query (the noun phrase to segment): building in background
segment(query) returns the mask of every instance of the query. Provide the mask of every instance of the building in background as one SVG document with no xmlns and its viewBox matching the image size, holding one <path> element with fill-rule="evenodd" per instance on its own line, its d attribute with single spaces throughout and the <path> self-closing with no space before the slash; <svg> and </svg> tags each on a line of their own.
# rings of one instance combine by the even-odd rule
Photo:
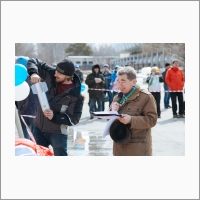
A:
<svg viewBox="0 0 200 200">
<path fill-rule="evenodd" d="M 116 65 L 124 66 L 128 65 L 132 66 L 138 73 L 143 67 L 149 67 L 158 66 L 159 68 L 164 70 L 165 63 L 172 63 L 173 59 L 177 57 L 171 56 L 170 55 L 163 51 L 156 51 L 149 53 L 144 53 L 142 49 L 142 43 L 116 43 L 114 46 L 116 52 L 120 52 L 120 57 L 118 58 L 113 59 L 110 61 L 110 65 L 112 68 Z M 180 67 L 184 68 L 184 63 L 180 60 L 179 59 Z"/>
<path fill-rule="evenodd" d="M 94 64 L 99 64 L 102 69 L 103 69 L 103 65 L 107 63 L 109 64 L 111 60 L 121 58 L 118 56 L 67 56 L 67 58 L 71 60 L 73 63 L 77 63 L 79 66 L 81 70 L 90 70 Z"/>
</svg>

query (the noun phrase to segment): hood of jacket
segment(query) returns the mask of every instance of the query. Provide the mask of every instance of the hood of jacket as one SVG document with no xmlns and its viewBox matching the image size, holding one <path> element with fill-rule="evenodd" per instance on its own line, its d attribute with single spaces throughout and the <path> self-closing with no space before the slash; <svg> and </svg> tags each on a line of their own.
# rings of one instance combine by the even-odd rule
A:
<svg viewBox="0 0 200 200">
<path fill-rule="evenodd" d="M 95 73 L 94 68 L 99 68 L 99 72 L 97 74 L 101 74 L 100 70 L 100 66 L 97 64 L 96 64 L 92 66 L 92 73 L 95 74 L 97 73 Z"/>
</svg>

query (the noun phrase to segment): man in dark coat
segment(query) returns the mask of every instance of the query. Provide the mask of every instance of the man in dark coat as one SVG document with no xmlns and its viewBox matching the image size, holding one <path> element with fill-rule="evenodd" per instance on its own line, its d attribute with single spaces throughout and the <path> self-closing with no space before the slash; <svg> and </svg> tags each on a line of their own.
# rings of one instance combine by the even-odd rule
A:
<svg viewBox="0 0 200 200">
<path fill-rule="evenodd" d="M 167 63 L 165 65 L 165 70 L 162 74 L 162 75 L 164 82 L 164 107 L 167 109 L 172 107 L 169 105 L 170 95 L 169 88 L 165 80 L 165 78 L 167 71 L 170 67 L 170 65 L 171 64 Z"/>
<path fill-rule="evenodd" d="M 77 74 L 79 78 L 81 83 L 83 83 L 83 79 L 84 81 L 83 77 L 83 73 L 80 69 L 78 64 L 74 64 L 75 70 L 76 75 Z"/>
<path fill-rule="evenodd" d="M 102 111 L 102 103 L 103 91 L 102 89 L 104 88 L 105 82 L 104 78 L 102 74 L 100 74 L 100 66 L 97 64 L 96 64 L 92 66 L 92 73 L 88 74 L 88 76 L 86 78 L 85 83 L 88 85 L 90 104 L 89 103 L 90 109 L 90 113 L 95 111 L 94 108 L 94 107 L 97 101 L 98 108 L 97 106 L 97 111 Z M 90 118 L 91 119 L 93 119 L 92 115 Z M 98 89 L 100 90 L 97 90 Z"/>
<path fill-rule="evenodd" d="M 42 80 L 46 82 L 48 89 L 46 93 L 50 108 L 43 111 L 39 105 L 37 113 L 34 123 L 35 127 L 33 134 L 35 138 L 37 144 L 46 147 L 53 146 L 54 156 L 66 156 L 69 154 L 67 152 L 68 126 L 73 126 L 79 123 L 82 114 L 83 102 L 83 97 L 80 92 L 81 86 L 80 80 L 75 73 L 74 65 L 71 60 L 65 59 L 57 64 L 56 67 L 49 66 L 48 64 L 37 59 L 33 58 L 29 60 L 27 65 L 28 73 L 31 77 L 31 82 L 35 84 Z"/>
</svg>

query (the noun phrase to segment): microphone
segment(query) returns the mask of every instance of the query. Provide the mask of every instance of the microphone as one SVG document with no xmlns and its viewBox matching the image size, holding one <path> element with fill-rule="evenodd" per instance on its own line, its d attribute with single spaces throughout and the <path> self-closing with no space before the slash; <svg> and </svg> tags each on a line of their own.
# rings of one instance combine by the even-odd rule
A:
<svg viewBox="0 0 200 200">
<path fill-rule="evenodd" d="M 121 92 L 119 92 L 118 95 L 117 103 L 120 103 L 121 99 L 122 101 L 123 93 Z"/>
</svg>

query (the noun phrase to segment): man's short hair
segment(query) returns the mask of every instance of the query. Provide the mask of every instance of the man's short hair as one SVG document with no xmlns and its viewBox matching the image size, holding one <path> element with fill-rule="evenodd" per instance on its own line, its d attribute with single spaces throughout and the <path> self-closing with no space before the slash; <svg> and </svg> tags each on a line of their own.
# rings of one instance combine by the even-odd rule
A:
<svg viewBox="0 0 200 200">
<path fill-rule="evenodd" d="M 128 80 L 133 81 L 131 80 L 136 79 L 136 73 L 134 69 L 135 68 L 133 68 L 129 66 L 128 67 L 124 67 L 119 69 L 117 73 L 117 75 L 122 75 L 126 74 L 128 79 Z"/>
<path fill-rule="evenodd" d="M 166 63 L 165 66 L 166 67 L 170 66 L 170 64 L 168 63 Z"/>
</svg>

